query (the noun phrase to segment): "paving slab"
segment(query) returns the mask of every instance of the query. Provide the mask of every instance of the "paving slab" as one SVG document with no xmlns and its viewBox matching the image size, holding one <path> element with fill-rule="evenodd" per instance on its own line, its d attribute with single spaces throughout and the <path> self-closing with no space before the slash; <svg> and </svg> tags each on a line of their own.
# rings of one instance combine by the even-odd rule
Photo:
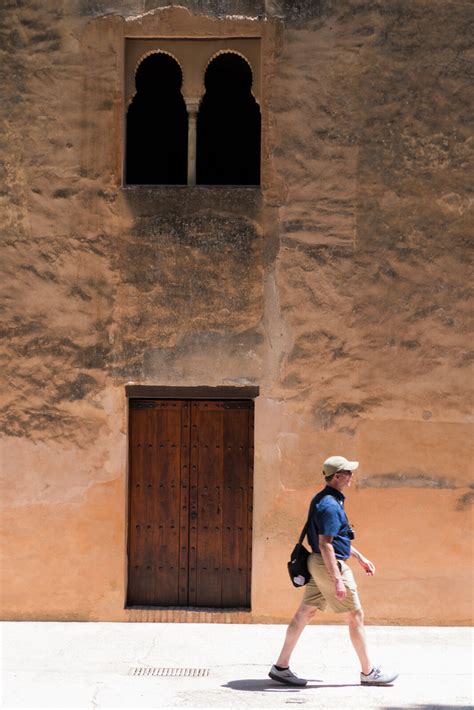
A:
<svg viewBox="0 0 474 710">
<path fill-rule="evenodd" d="M 366 627 L 375 661 L 400 672 L 400 678 L 390 687 L 360 687 L 357 661 L 344 626 L 309 626 L 304 632 L 294 653 L 291 665 L 298 674 L 310 680 L 304 689 L 290 688 L 273 682 L 266 676 L 279 651 L 286 629 L 281 625 L 254 625 L 208 624 L 4 622 L 0 627 L 2 658 L 2 708 L 223 708 L 286 708 L 299 706 L 319 708 L 447 710 L 451 708 L 472 708 L 472 630 L 467 628 L 400 627 Z M 172 675 L 199 672 L 203 675 Z M 159 672 L 171 675 L 150 675 Z"/>
</svg>

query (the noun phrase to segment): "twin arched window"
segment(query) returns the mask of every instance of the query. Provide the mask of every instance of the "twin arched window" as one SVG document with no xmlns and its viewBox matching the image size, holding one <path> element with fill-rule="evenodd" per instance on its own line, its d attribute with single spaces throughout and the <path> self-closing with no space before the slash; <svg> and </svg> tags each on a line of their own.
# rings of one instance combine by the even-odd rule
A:
<svg viewBox="0 0 474 710">
<path fill-rule="evenodd" d="M 261 121 L 259 108 L 251 92 L 252 72 L 247 62 L 235 53 L 222 53 L 210 62 L 205 75 L 205 93 L 199 105 L 196 124 L 196 115 L 188 112 L 181 90 L 182 72 L 176 60 L 167 54 L 161 52 L 147 56 L 139 66 L 135 77 L 136 92 L 127 112 L 125 183 L 151 185 L 165 184 L 238 185 L 260 185 L 260 135 Z"/>
</svg>

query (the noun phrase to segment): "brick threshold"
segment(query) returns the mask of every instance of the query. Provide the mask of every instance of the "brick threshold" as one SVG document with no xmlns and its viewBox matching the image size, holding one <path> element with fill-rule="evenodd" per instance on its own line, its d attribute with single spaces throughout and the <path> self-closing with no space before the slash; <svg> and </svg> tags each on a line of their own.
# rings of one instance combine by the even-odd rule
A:
<svg viewBox="0 0 474 710">
<path fill-rule="evenodd" d="M 206 608 L 200 609 L 188 608 L 156 608 L 132 607 L 125 609 L 126 619 L 127 622 L 183 623 L 219 623 L 240 624 L 253 622 L 252 614 L 250 610 L 242 609 L 220 609 Z"/>
</svg>

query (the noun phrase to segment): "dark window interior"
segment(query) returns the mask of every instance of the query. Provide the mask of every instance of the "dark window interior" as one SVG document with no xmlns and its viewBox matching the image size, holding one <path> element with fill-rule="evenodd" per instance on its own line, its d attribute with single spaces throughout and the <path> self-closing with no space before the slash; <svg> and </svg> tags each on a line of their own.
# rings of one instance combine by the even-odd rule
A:
<svg viewBox="0 0 474 710">
<path fill-rule="evenodd" d="M 143 60 L 136 73 L 136 93 L 127 112 L 126 161 L 126 184 L 187 184 L 187 159 L 188 125 L 186 106 L 181 92 L 182 74 L 178 63 L 171 57 L 161 52 L 150 56 Z"/>
<path fill-rule="evenodd" d="M 211 62 L 206 72 L 205 79 L 206 92 L 200 106 L 197 125 L 197 184 L 207 185 L 260 185 L 260 130 L 261 120 L 259 108 L 251 92 L 252 80 L 252 72 L 246 61 L 236 54 L 226 53 L 219 56 Z"/>
</svg>

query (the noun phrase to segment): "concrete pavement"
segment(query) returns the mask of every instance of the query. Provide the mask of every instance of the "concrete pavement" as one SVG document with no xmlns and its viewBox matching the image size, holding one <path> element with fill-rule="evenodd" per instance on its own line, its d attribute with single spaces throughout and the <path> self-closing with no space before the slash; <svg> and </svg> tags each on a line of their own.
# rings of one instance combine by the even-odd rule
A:
<svg viewBox="0 0 474 710">
<path fill-rule="evenodd" d="M 367 633 L 375 662 L 398 669 L 401 675 L 392 687 L 360 687 L 357 663 L 345 626 L 311 626 L 306 629 L 294 654 L 292 668 L 300 675 L 311 679 L 305 689 L 295 689 L 276 684 L 267 677 L 269 667 L 276 658 L 286 627 L 278 625 L 248 625 L 200 624 L 3 622 L 1 626 L 2 668 L 2 708 L 9 708 L 285 708 L 296 706 L 311 708 L 350 708 L 396 710 L 409 708 L 424 709 L 472 708 L 472 631 L 466 628 L 389 627 L 367 627 Z M 169 673 L 202 672 L 202 676 L 152 676 L 144 673 L 161 668 L 173 669 Z M 131 675 L 137 668 L 142 675 Z"/>
</svg>

